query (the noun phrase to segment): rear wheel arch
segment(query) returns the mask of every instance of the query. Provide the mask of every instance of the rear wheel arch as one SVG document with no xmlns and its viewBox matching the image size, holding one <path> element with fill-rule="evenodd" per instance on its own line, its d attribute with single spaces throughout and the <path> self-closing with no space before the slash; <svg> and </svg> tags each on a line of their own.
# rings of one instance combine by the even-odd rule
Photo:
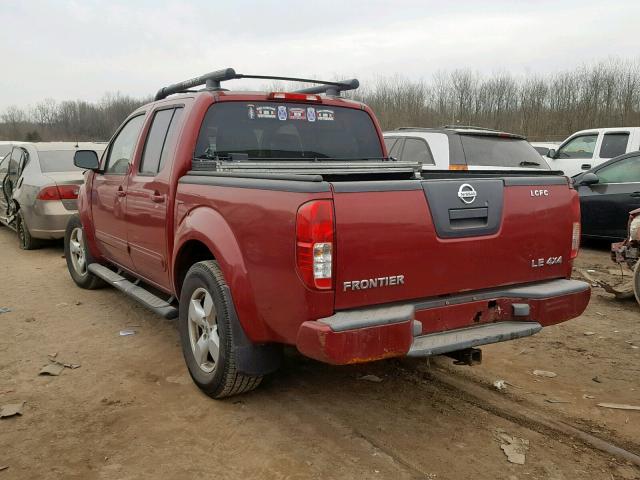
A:
<svg viewBox="0 0 640 480">
<path fill-rule="evenodd" d="M 261 320 L 248 274 L 244 256 L 230 226 L 220 213 L 211 207 L 201 206 L 190 211 L 182 220 L 176 228 L 174 250 L 172 276 L 174 292 L 180 299 L 182 285 L 187 271 L 198 261 L 209 260 L 215 260 L 223 274 L 235 304 L 239 321 L 246 333 L 253 338 L 263 338 L 268 336 L 266 327 Z"/>
</svg>

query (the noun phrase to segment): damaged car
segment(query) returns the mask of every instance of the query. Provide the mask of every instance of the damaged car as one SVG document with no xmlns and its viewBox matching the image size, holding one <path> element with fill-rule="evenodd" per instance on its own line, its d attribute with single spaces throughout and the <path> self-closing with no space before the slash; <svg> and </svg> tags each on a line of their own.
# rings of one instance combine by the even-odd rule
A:
<svg viewBox="0 0 640 480">
<path fill-rule="evenodd" d="M 72 164 L 76 149 L 92 150 L 101 155 L 106 145 L 92 142 L 44 142 L 42 143 L 15 143 L 0 164 L 0 223 L 17 231 L 20 248 L 27 250 L 37 248 L 44 240 L 62 239 L 68 220 L 77 210 L 77 198 L 79 187 L 84 182 L 83 171 Z"/>
</svg>

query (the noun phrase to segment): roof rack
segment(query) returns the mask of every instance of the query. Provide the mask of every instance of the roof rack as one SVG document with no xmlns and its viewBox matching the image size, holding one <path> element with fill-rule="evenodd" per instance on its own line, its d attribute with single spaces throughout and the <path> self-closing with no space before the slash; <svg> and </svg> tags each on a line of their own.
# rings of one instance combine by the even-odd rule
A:
<svg viewBox="0 0 640 480">
<path fill-rule="evenodd" d="M 470 129 L 486 131 L 491 131 L 493 132 L 500 131 L 495 129 L 491 128 L 467 125 L 444 125 L 444 126 L 440 128 L 455 129 Z"/>
<path fill-rule="evenodd" d="M 356 78 L 342 81 L 329 81 L 291 77 L 245 74 L 237 73 L 232 67 L 220 70 L 214 71 L 197 77 L 161 88 L 156 94 L 154 99 L 155 101 L 163 99 L 173 94 L 186 92 L 189 89 L 198 86 L 205 85 L 205 90 L 210 90 L 212 91 L 221 90 L 221 82 L 236 79 L 248 78 L 253 79 L 279 80 L 318 84 L 320 85 L 295 91 L 298 93 L 319 94 L 323 93 L 332 96 L 339 96 L 341 91 L 352 90 L 359 87 L 359 82 Z"/>
</svg>

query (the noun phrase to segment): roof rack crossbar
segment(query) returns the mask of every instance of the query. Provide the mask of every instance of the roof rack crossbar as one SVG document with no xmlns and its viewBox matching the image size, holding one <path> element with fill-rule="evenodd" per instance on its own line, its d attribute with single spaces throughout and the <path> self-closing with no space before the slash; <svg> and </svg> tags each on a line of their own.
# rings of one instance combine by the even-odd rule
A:
<svg viewBox="0 0 640 480">
<path fill-rule="evenodd" d="M 359 87 L 359 81 L 355 79 L 340 81 L 329 81 L 292 77 L 262 75 L 242 74 L 237 73 L 232 67 L 215 71 L 200 76 L 161 88 L 155 95 L 155 100 L 161 100 L 172 94 L 184 92 L 193 87 L 204 85 L 207 90 L 220 90 L 220 82 L 229 80 L 246 78 L 255 79 L 280 80 L 319 84 L 319 86 L 296 90 L 297 93 L 304 93 L 315 94 L 325 93 L 328 95 L 339 96 L 341 91 L 352 90 Z"/>
</svg>

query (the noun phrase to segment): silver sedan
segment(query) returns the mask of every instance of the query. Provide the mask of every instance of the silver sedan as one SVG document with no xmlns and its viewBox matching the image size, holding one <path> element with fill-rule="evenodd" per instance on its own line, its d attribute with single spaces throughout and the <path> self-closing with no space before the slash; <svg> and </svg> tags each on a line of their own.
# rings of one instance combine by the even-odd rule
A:
<svg viewBox="0 0 640 480">
<path fill-rule="evenodd" d="M 15 143 L 10 151 L 0 162 L 0 222 L 17 231 L 21 249 L 35 249 L 43 239 L 58 239 L 63 238 L 68 219 L 77 211 L 77 198 L 79 187 L 84 181 L 83 171 L 74 166 L 73 159 L 76 150 L 95 150 L 100 157 L 107 144 L 88 142 L 41 142 L 37 143 Z"/>
</svg>

